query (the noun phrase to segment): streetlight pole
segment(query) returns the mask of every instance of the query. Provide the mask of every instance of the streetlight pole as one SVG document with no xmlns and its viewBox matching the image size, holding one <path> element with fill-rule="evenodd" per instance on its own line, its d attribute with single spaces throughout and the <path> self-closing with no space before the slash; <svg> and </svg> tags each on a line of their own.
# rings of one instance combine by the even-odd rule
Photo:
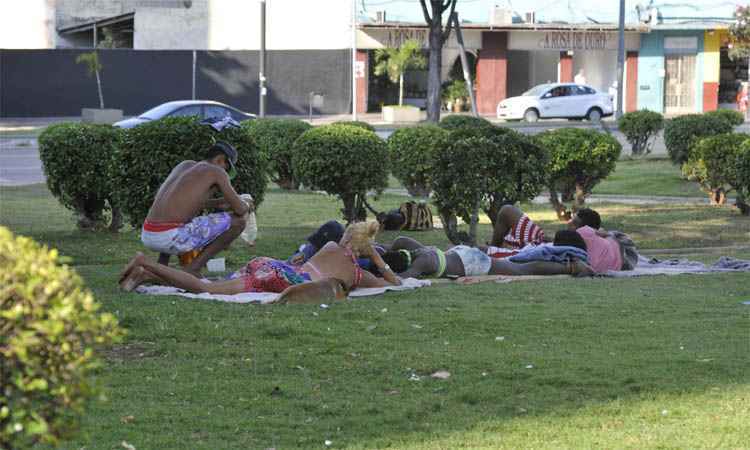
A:
<svg viewBox="0 0 750 450">
<path fill-rule="evenodd" d="M 260 0 L 260 46 L 259 77 L 259 115 L 261 118 L 265 117 L 266 109 L 266 97 L 267 93 L 265 72 L 266 54 L 266 0 Z"/>
<path fill-rule="evenodd" d="M 623 84 L 624 74 L 625 45 L 624 38 L 625 8 L 625 0 L 620 0 L 619 17 L 618 49 L 617 62 L 617 83 L 616 116 L 618 118 L 622 116 L 623 112 L 623 94 L 624 88 Z"/>
<path fill-rule="evenodd" d="M 352 74 L 352 87 L 351 91 L 352 99 L 352 120 L 357 122 L 357 72 L 356 74 L 357 62 L 356 37 L 357 33 L 356 26 L 356 0 L 352 0 L 352 18 L 351 22 L 352 34 L 351 40 L 352 58 L 352 64 L 351 68 Z"/>
</svg>

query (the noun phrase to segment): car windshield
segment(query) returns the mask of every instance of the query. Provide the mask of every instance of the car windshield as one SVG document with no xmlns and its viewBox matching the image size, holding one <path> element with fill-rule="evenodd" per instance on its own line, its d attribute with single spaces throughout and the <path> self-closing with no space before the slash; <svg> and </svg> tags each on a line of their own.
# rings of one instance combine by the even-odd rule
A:
<svg viewBox="0 0 750 450">
<path fill-rule="evenodd" d="M 541 94 L 551 86 L 551 84 L 542 84 L 534 87 L 527 91 L 522 94 L 524 96 L 537 96 Z"/>
<path fill-rule="evenodd" d="M 173 111 L 177 106 L 173 104 L 166 103 L 153 108 L 145 112 L 138 116 L 139 118 L 152 120 L 156 120 L 161 118 Z"/>
</svg>

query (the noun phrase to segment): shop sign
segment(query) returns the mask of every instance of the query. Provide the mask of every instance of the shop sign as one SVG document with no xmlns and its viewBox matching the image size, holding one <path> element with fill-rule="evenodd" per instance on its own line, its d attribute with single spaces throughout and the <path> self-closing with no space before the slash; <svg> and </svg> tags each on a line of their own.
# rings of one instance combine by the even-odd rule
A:
<svg viewBox="0 0 750 450">
<path fill-rule="evenodd" d="M 400 48 L 406 41 L 415 40 L 419 42 L 423 48 L 428 48 L 427 30 L 419 29 L 400 29 L 398 30 L 389 30 L 385 39 L 384 46 L 390 48 Z"/>
<path fill-rule="evenodd" d="M 567 30 L 563 31 L 535 32 L 515 31 L 509 33 L 508 49 L 513 50 L 520 50 L 533 51 L 538 50 L 571 51 L 617 50 L 618 42 L 617 33 L 597 31 L 581 31 Z M 626 50 L 637 50 L 640 45 L 639 35 L 627 33 L 625 37 Z"/>
<path fill-rule="evenodd" d="M 664 40 L 664 50 L 669 50 L 697 51 L 698 45 L 697 37 L 693 36 L 694 37 L 666 37 Z"/>
</svg>

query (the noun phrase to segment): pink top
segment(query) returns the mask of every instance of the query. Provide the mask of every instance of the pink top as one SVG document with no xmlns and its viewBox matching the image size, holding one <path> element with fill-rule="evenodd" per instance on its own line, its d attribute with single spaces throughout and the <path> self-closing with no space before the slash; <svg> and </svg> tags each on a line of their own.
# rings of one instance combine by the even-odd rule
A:
<svg viewBox="0 0 750 450">
<path fill-rule="evenodd" d="M 600 273 L 610 270 L 621 270 L 622 266 L 622 258 L 619 244 L 614 238 L 605 238 L 597 235 L 596 230 L 588 226 L 584 226 L 575 230 L 581 235 L 587 246 L 587 251 L 589 259 L 589 263 L 595 272 Z"/>
</svg>

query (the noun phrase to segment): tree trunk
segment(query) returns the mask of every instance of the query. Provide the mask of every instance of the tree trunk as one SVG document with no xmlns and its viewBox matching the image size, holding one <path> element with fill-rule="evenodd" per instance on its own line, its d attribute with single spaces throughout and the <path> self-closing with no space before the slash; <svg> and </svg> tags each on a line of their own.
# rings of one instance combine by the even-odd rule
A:
<svg viewBox="0 0 750 450">
<path fill-rule="evenodd" d="M 356 221 L 355 215 L 354 210 L 355 212 L 356 194 L 348 194 L 340 196 L 344 204 L 344 208 L 342 210 L 343 217 L 347 224 L 348 225 Z"/>
<path fill-rule="evenodd" d="M 720 187 L 721 188 L 712 189 L 710 193 L 710 200 L 712 205 L 724 205 L 726 202 L 726 191 Z"/>
<path fill-rule="evenodd" d="M 122 213 L 119 208 L 115 206 L 111 206 L 111 221 L 109 227 L 109 232 L 118 232 L 122 228 L 123 224 L 123 217 Z"/>
<path fill-rule="evenodd" d="M 399 106 L 403 106 L 403 86 L 404 78 L 403 71 L 400 75 L 399 80 Z"/>
<path fill-rule="evenodd" d="M 735 202 L 735 207 L 737 207 L 742 215 L 745 216 L 750 216 L 750 205 L 747 204 L 744 199 L 741 195 L 738 195 Z"/>
<path fill-rule="evenodd" d="M 575 193 L 574 202 L 572 206 L 572 211 L 575 212 L 581 209 L 585 206 L 585 201 L 586 193 L 584 189 L 580 184 L 576 184 L 576 189 Z"/>
<path fill-rule="evenodd" d="M 549 190 L 549 200 L 555 211 L 559 220 L 564 221 L 568 221 L 572 216 L 572 214 L 560 200 L 556 191 L 551 188 Z"/>
<path fill-rule="evenodd" d="M 427 121 L 435 123 L 439 122 L 440 118 L 441 104 L 440 100 L 441 80 L 442 54 L 442 48 L 443 44 L 442 37 L 442 29 L 441 16 L 434 17 L 430 25 L 429 40 L 430 51 L 429 55 L 428 68 L 427 114 Z"/>
<path fill-rule="evenodd" d="M 469 227 L 469 236 L 471 240 L 471 244 L 472 246 L 476 243 L 477 233 L 478 219 L 478 215 L 480 207 L 480 200 L 477 200 L 471 216 Z"/>
<path fill-rule="evenodd" d="M 466 244 L 467 245 L 473 245 L 471 238 L 467 233 L 458 231 L 458 225 L 456 216 L 450 212 L 441 210 L 438 210 L 445 233 L 450 242 L 456 245 Z"/>
<path fill-rule="evenodd" d="M 96 76 L 100 105 L 100 109 L 104 109 L 104 105 L 102 88 L 101 83 L 99 70 L 95 71 Z"/>
</svg>

